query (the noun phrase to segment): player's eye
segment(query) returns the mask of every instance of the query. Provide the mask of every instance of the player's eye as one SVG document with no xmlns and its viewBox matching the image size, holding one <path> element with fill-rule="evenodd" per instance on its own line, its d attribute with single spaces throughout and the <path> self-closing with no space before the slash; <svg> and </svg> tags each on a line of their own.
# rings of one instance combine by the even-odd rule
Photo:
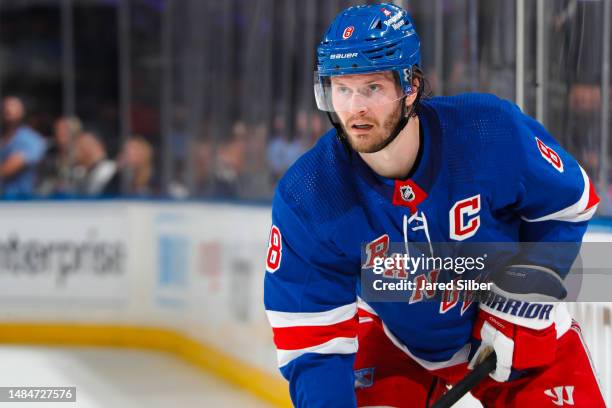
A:
<svg viewBox="0 0 612 408">
<path fill-rule="evenodd" d="M 351 90 L 347 87 L 341 86 L 337 87 L 336 88 L 336 92 L 340 95 L 345 96 L 350 95 Z"/>
<path fill-rule="evenodd" d="M 375 93 L 381 90 L 382 89 L 381 85 L 377 84 L 369 84 L 368 87 L 368 91 L 371 93 Z"/>
<path fill-rule="evenodd" d="M 380 84 L 372 83 L 373 84 L 369 84 L 361 91 L 362 95 L 367 96 L 365 97 L 370 97 L 376 94 L 381 91 L 382 88 Z"/>
</svg>

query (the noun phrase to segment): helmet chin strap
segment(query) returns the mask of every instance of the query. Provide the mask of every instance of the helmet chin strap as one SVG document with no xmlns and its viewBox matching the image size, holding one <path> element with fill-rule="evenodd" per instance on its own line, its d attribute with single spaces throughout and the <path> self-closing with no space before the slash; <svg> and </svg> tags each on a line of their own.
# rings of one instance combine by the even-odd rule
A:
<svg viewBox="0 0 612 408">
<path fill-rule="evenodd" d="M 399 134 L 404 128 L 407 124 L 414 110 L 414 106 L 416 105 L 416 100 L 413 104 L 410 109 L 409 113 L 406 106 L 405 101 L 407 94 L 401 100 L 401 117 L 398 121 L 394 129 L 379 150 L 379 151 L 387 147 L 390 143 L 394 141 Z"/>
<path fill-rule="evenodd" d="M 420 92 L 418 92 L 414 103 L 410 106 L 410 110 L 406 107 L 405 100 L 408 95 L 404 95 L 401 100 L 401 106 L 402 108 L 401 117 L 398 121 L 394 129 L 379 150 L 383 149 L 393 142 L 407 124 L 410 118 L 416 115 L 415 109 L 420 97 Z M 338 116 L 335 112 L 328 111 L 327 113 L 330 120 L 337 132 L 338 137 L 346 149 L 349 154 L 352 150 L 348 141 L 348 137 L 345 133 Z"/>
<path fill-rule="evenodd" d="M 328 117 L 330 121 L 336 130 L 337 137 L 340 141 L 344 147 L 349 157 L 352 157 L 351 152 L 352 150 L 348 141 L 348 139 L 341 124 L 340 120 L 336 112 L 330 111 L 326 111 Z"/>
</svg>

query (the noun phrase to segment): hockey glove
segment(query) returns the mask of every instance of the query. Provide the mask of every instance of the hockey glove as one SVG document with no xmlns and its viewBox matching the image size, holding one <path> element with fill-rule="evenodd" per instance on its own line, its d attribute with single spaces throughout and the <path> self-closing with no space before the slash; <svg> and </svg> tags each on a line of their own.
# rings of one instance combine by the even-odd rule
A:
<svg viewBox="0 0 612 408">
<path fill-rule="evenodd" d="M 558 301 L 564 299 L 567 293 L 560 277 L 552 270 L 544 267 L 529 265 L 512 265 L 492 280 L 491 291 L 480 301 L 478 314 L 473 331 L 469 366 L 470 370 L 494 350 L 497 355 L 497 367 L 490 375 L 495 381 L 502 382 L 517 378 L 521 375 L 521 370 L 544 366 L 551 363 L 555 357 L 557 341 L 555 322 Z"/>
</svg>

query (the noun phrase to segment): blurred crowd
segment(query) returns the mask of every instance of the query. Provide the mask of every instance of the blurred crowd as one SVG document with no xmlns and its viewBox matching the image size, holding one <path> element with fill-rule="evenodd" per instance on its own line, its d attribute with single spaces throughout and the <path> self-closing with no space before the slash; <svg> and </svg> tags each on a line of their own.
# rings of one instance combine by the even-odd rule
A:
<svg viewBox="0 0 612 408">
<path fill-rule="evenodd" d="M 326 129 L 322 118 L 318 112 L 299 111 L 290 129 L 284 116 L 278 115 L 273 119 L 271 128 L 264 122 L 249 124 L 242 121 L 233 122 L 229 137 L 216 138 L 206 134 L 194 141 L 187 141 L 178 133 L 173 134 L 174 149 L 172 178 L 165 187 L 160 179 L 160 164 L 153 144 L 143 136 L 133 135 L 122 141 L 116 155 L 110 155 L 104 136 L 88 128 L 76 116 L 60 116 L 54 120 L 50 134 L 43 134 L 28 120 L 26 107 L 22 99 L 16 96 L 7 96 L 2 99 L 0 158 L 0 197 L 6 198 L 51 197 L 115 197 L 226 198 L 270 199 L 276 183 L 292 163 L 309 148 Z"/>
<path fill-rule="evenodd" d="M 0 197 L 121 196 L 138 197 L 271 199 L 275 184 L 285 171 L 330 126 L 326 117 L 315 109 L 312 93 L 315 47 L 330 19 L 341 9 L 364 0 L 238 0 L 228 3 L 209 0 L 109 2 L 90 2 L 72 1 L 73 39 L 64 36 L 64 2 L 0 2 L 0 94 L 4 96 L 0 121 Z M 583 166 L 605 198 L 600 212 L 612 215 L 612 145 L 602 152 L 604 136 L 612 129 L 612 112 L 603 113 L 605 98 L 602 85 L 604 62 L 604 2 L 585 0 L 550 0 L 540 16 L 536 2 L 526 2 L 521 30 L 527 39 L 537 38 L 537 28 L 544 24 L 544 47 L 538 48 L 535 41 L 524 41 L 523 111 L 538 119 Z M 469 91 L 489 92 L 509 100 L 517 100 L 517 3 L 508 1 L 411 0 L 402 2 L 411 10 L 422 42 L 422 67 L 432 95 L 451 95 Z M 130 30 L 119 30 L 119 14 L 129 2 L 126 17 Z M 64 117 L 62 112 L 77 112 L 79 117 Z M 543 77 L 538 76 L 538 61 L 542 61 Z M 71 48 L 72 59 L 65 58 Z"/>
</svg>

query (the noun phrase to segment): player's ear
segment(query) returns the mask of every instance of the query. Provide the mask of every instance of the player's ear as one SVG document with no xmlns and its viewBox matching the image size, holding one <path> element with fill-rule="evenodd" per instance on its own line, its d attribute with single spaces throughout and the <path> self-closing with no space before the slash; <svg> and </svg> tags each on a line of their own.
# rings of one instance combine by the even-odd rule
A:
<svg viewBox="0 0 612 408">
<path fill-rule="evenodd" d="M 405 104 L 406 102 L 406 107 L 410 107 L 414 102 L 416 99 L 421 83 L 421 78 L 415 75 L 412 79 L 412 92 L 406 97 Z"/>
<path fill-rule="evenodd" d="M 406 97 L 406 107 L 409 108 L 413 104 L 416 99 L 419 90 L 421 86 L 422 77 L 415 72 L 415 73 L 412 77 L 412 93 Z"/>
<path fill-rule="evenodd" d="M 415 74 L 414 76 L 413 74 L 412 83 L 413 89 L 416 90 L 420 89 L 421 83 L 421 78 L 420 76 Z"/>
</svg>

